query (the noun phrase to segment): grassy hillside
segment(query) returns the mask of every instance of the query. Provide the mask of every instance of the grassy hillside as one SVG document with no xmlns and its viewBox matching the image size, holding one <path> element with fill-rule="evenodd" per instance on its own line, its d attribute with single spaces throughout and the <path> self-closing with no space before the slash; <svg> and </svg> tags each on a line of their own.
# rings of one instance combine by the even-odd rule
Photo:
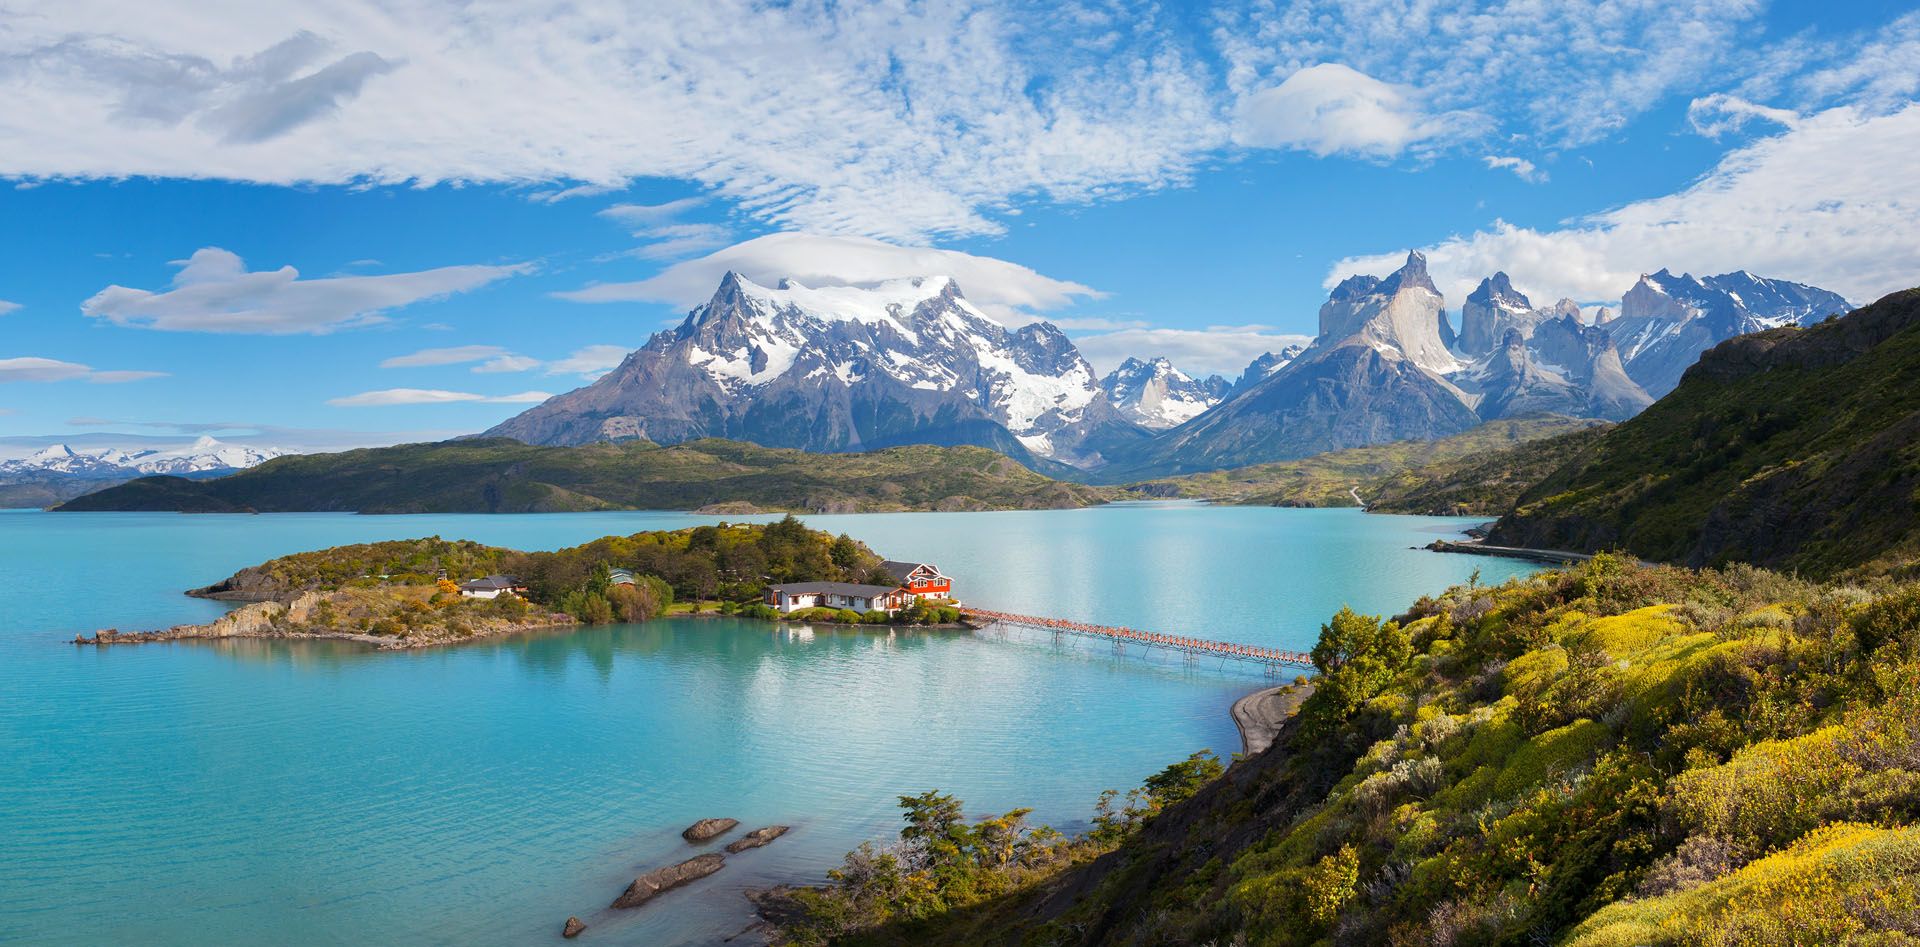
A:
<svg viewBox="0 0 1920 947">
<path fill-rule="evenodd" d="M 1427 515 L 1467 515 L 1496 516 L 1510 511 L 1523 493 L 1559 469 L 1602 436 L 1612 425 L 1597 422 L 1565 432 L 1528 440 L 1486 453 L 1440 461 L 1376 479 L 1360 490 L 1370 511 Z"/>
<path fill-rule="evenodd" d="M 1380 491 L 1391 490 L 1394 497 L 1406 497 L 1427 480 L 1450 478 L 1460 467 L 1541 439 L 1587 430 L 1605 422 L 1556 417 L 1492 421 L 1463 433 L 1431 441 L 1410 440 L 1369 447 L 1333 451 L 1308 458 L 1156 480 L 1130 486 L 1129 490 L 1156 496 L 1198 498 L 1244 505 L 1325 507 L 1355 505 L 1350 489 L 1356 488 L 1371 505 Z M 1488 513 L 1505 511 L 1504 505 Z"/>
<path fill-rule="evenodd" d="M 1541 574 L 1497 587 L 1459 586 L 1392 621 L 1342 611 L 1328 622 L 1314 651 L 1316 688 L 1270 749 L 1209 780 L 1193 766 L 1157 775 L 1118 815 L 1109 797 L 1091 832 L 1071 839 L 1027 828 L 1015 814 L 926 834 L 926 796 L 903 798 L 910 822 L 897 847 L 853 854 L 828 889 L 794 898 L 786 928 L 789 943 L 903 944 L 1530 945 L 1914 944 L 1920 941 L 1920 584 L 1824 585 L 1745 567 L 1700 572 L 1603 556 L 1576 570 Z M 1172 783 L 1191 798 L 1164 800 L 1152 790 Z"/>
<path fill-rule="evenodd" d="M 1491 541 L 1508 545 L 1574 549 L 1622 548 L 1644 558 L 1696 565 L 1745 562 L 1819 575 L 1897 567 L 1920 555 L 1920 290 L 1909 290 L 1811 328 L 1773 330 L 1729 340 L 1705 354 L 1676 389 L 1636 418 L 1618 425 L 1521 497 L 1517 508 L 1494 527 Z"/>
<path fill-rule="evenodd" d="M 1104 501 L 1112 491 L 1053 481 L 985 448 L 908 446 L 861 454 L 815 454 L 720 440 L 704 440 L 668 447 L 643 443 L 603 444 L 569 448 L 531 446 L 505 439 L 453 441 L 280 458 L 232 476 L 206 482 L 153 476 L 83 497 L 58 508 L 65 511 L 172 510 L 187 512 L 547 512 L 615 509 L 696 509 L 718 505 L 728 512 L 763 510 L 817 512 L 1078 507 Z"/>
</svg>

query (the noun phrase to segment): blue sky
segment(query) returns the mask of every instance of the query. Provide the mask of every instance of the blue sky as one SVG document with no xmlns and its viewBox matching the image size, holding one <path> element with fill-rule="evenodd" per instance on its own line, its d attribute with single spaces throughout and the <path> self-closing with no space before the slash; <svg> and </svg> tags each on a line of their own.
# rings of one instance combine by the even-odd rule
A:
<svg viewBox="0 0 1920 947">
<path fill-rule="evenodd" d="M 193 436 L 309 449 L 470 433 L 589 379 L 705 297 L 723 269 L 822 283 L 945 271 L 996 318 L 1058 321 L 1102 371 L 1126 356 L 1166 354 L 1191 371 L 1232 373 L 1263 349 L 1312 332 L 1327 285 L 1349 272 L 1386 272 L 1411 247 L 1425 251 L 1452 306 L 1478 278 L 1503 268 L 1537 300 L 1615 301 L 1640 271 L 1737 269 L 1818 283 L 1860 301 L 1920 281 L 1920 13 L 1909 2 L 1281 0 L 1251 4 L 690 4 L 628 14 L 620 4 L 473 6 L 427 0 L 309 4 L 73 2 L 31 11 L 0 3 L 0 259 L 0 436 Z"/>
</svg>

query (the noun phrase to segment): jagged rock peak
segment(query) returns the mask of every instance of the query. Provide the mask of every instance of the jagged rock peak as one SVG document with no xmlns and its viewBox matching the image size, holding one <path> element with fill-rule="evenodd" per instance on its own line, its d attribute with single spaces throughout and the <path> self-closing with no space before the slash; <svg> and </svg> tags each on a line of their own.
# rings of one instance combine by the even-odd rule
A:
<svg viewBox="0 0 1920 947">
<path fill-rule="evenodd" d="M 1508 275 L 1503 271 L 1497 271 L 1490 277 L 1483 279 L 1479 285 L 1465 300 L 1470 303 L 1488 304 L 1500 307 L 1522 310 L 1529 309 L 1532 305 L 1528 297 L 1513 286 Z"/>
<path fill-rule="evenodd" d="M 1426 257 L 1417 251 L 1410 251 L 1404 264 L 1379 285 L 1378 292 L 1392 294 L 1407 288 L 1419 288 L 1424 289 L 1438 296 L 1440 292 L 1429 276 Z"/>
</svg>

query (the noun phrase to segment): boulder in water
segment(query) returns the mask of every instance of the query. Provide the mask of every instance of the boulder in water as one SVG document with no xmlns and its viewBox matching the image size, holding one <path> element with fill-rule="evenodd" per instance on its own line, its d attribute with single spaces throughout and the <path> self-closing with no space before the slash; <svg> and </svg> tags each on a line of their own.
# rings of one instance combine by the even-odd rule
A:
<svg viewBox="0 0 1920 947">
<path fill-rule="evenodd" d="M 576 916 L 570 916 L 566 921 L 562 933 L 563 938 L 570 939 L 575 938 L 586 929 L 586 925 Z"/>
<path fill-rule="evenodd" d="M 737 853 L 750 849 L 764 846 L 788 832 L 790 827 L 782 825 L 777 825 L 756 829 L 726 846 L 726 852 Z"/>
<path fill-rule="evenodd" d="M 715 873 L 723 867 L 725 857 L 716 853 L 707 853 L 672 866 L 655 870 L 639 876 L 611 906 L 619 909 L 638 907 L 661 893 Z"/>
<path fill-rule="evenodd" d="M 707 818 L 698 821 L 683 831 L 683 838 L 690 842 L 704 842 L 730 831 L 739 825 L 738 820 L 727 818 Z"/>
</svg>

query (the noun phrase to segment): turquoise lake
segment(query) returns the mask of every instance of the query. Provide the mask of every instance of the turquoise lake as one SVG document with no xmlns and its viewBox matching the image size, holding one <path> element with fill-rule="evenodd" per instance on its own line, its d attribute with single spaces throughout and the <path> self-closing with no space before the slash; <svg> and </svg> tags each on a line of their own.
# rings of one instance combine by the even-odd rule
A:
<svg viewBox="0 0 1920 947">
<path fill-rule="evenodd" d="M 0 512 L 0 940 L 40 944 L 552 943 L 569 914 L 591 925 L 578 944 L 712 944 L 749 926 L 744 887 L 820 879 L 849 847 L 896 832 L 895 796 L 936 788 L 961 796 L 973 816 L 1031 805 L 1039 822 L 1079 829 L 1102 788 L 1126 788 L 1197 749 L 1238 750 L 1228 705 L 1266 680 L 1257 667 L 1130 652 L 1025 633 L 843 631 L 716 619 L 676 619 L 397 654 L 328 643 L 178 643 L 104 649 L 67 644 L 78 631 L 144 629 L 212 618 L 225 607 L 179 594 L 276 555 L 350 542 L 433 535 L 525 548 L 559 548 L 609 534 L 759 518 L 656 513 L 479 516 L 72 514 Z M 1479 570 L 1488 583 L 1533 570 L 1523 563 L 1411 549 L 1460 532 L 1471 520 L 1166 503 L 1067 511 L 806 517 L 811 526 L 854 535 L 888 557 L 933 561 L 956 579 L 956 595 L 982 607 L 1304 650 L 1339 606 L 1390 614 Z M 773 846 L 731 857 L 722 873 L 634 912 L 604 910 L 637 872 L 692 855 L 677 831 L 708 815 L 796 827 Z"/>
</svg>

